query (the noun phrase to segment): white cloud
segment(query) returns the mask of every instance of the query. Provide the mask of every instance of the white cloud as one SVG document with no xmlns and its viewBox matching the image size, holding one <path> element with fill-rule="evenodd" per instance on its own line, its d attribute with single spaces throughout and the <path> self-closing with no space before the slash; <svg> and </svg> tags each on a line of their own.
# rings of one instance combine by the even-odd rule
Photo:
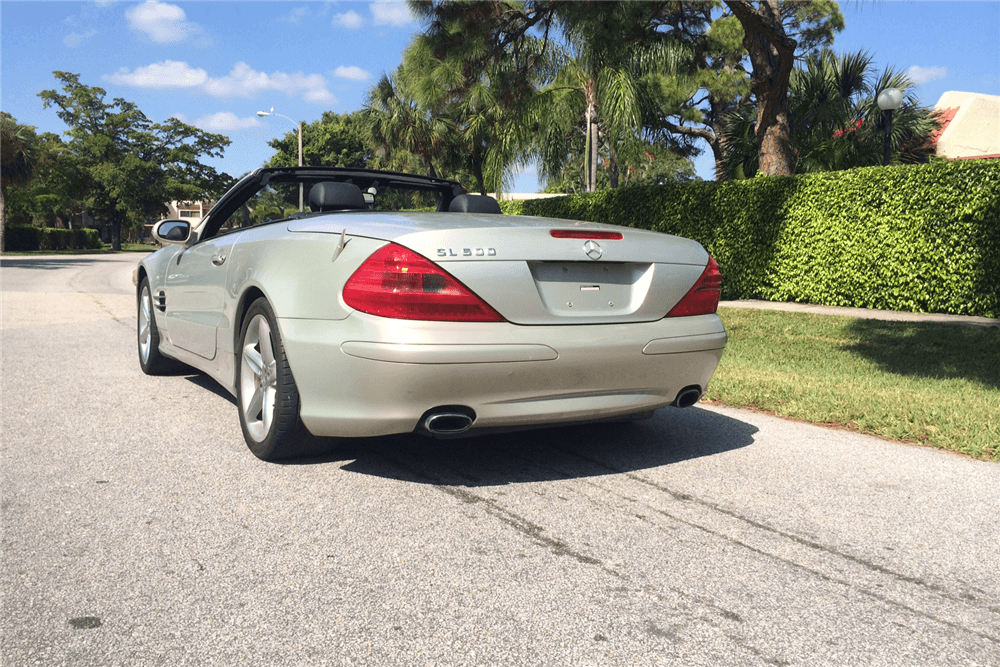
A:
<svg viewBox="0 0 1000 667">
<path fill-rule="evenodd" d="M 287 14 L 278 18 L 280 21 L 294 25 L 298 25 L 308 13 L 308 7 L 299 7 Z"/>
<path fill-rule="evenodd" d="M 911 80 L 918 85 L 931 81 L 947 77 L 947 68 L 943 67 L 931 67 L 927 68 L 918 66 L 911 66 L 907 72 Z"/>
<path fill-rule="evenodd" d="M 370 72 L 355 66 L 338 66 L 334 72 L 334 76 L 359 81 L 366 81 L 370 76 Z"/>
<path fill-rule="evenodd" d="M 145 0 L 147 1 L 127 11 L 126 16 L 132 28 L 145 33 L 156 43 L 166 43 L 182 41 L 201 30 L 199 25 L 186 21 L 186 14 L 179 6 L 160 2 L 156 0 Z"/>
<path fill-rule="evenodd" d="M 342 14 L 336 14 L 333 19 L 333 25 L 351 29 L 357 29 L 361 27 L 363 22 L 360 16 L 355 11 L 349 11 Z"/>
<path fill-rule="evenodd" d="M 407 5 L 403 2 L 395 0 L 388 0 L 384 1 L 371 3 L 370 7 L 374 17 L 375 25 L 390 25 L 397 26 L 404 25 L 411 22 L 412 18 Z"/>
<path fill-rule="evenodd" d="M 246 63 L 238 62 L 227 76 L 220 78 L 211 78 L 201 87 L 206 93 L 218 97 L 240 97 L 253 98 L 266 91 L 279 91 L 291 96 L 302 94 L 306 102 L 335 103 L 337 99 L 327 90 L 325 78 L 318 74 L 307 75 L 300 73 L 289 74 L 278 72 L 271 74 L 255 71 Z"/>
<path fill-rule="evenodd" d="M 65 46 L 72 48 L 76 47 L 97 34 L 97 30 L 91 30 L 84 33 L 71 33 L 62 40 Z"/>
<path fill-rule="evenodd" d="M 244 118 L 240 118 L 235 114 L 231 112 L 219 112 L 217 113 L 208 115 L 189 123 L 205 131 L 220 133 L 237 131 L 249 128 L 257 127 L 261 127 L 265 124 L 254 116 Z"/>
<path fill-rule="evenodd" d="M 220 98 L 255 98 L 269 91 L 281 92 L 291 96 L 301 96 L 308 102 L 335 104 L 337 99 L 328 91 L 326 80 L 322 75 L 312 74 L 275 72 L 270 74 L 256 71 L 244 62 L 237 63 L 227 76 L 216 78 L 209 77 L 205 70 L 193 68 L 185 62 L 167 60 L 130 71 L 124 67 L 111 76 L 104 75 L 103 79 L 118 85 L 152 89 L 172 89 L 183 88 L 195 90 Z"/>
<path fill-rule="evenodd" d="M 167 60 L 163 62 L 137 68 L 131 73 L 124 67 L 113 75 L 102 77 L 106 80 L 116 84 L 134 87 L 156 89 L 189 88 L 203 85 L 210 79 L 204 70 L 192 68 L 185 62 Z"/>
</svg>

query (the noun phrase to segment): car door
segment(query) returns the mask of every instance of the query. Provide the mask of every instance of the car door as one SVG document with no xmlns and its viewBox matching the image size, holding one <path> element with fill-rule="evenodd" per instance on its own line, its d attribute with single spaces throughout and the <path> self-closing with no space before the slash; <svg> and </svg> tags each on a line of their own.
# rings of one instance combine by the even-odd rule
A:
<svg viewBox="0 0 1000 667">
<path fill-rule="evenodd" d="M 170 263 L 165 280 L 167 329 L 171 344 L 210 360 L 216 356 L 216 330 L 225 317 L 227 274 L 232 262 L 228 261 L 233 247 L 243 232 L 235 232 L 220 235 L 196 244 L 177 255 Z"/>
</svg>

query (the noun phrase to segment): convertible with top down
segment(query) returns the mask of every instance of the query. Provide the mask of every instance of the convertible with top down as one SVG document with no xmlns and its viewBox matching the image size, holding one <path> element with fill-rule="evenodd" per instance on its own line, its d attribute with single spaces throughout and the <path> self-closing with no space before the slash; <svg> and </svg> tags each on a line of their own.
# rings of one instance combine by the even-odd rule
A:
<svg viewBox="0 0 1000 667">
<path fill-rule="evenodd" d="M 604 224 L 502 214 L 494 198 L 466 193 L 458 182 L 395 172 L 309 167 L 257 169 L 239 181 L 200 221 L 164 220 L 153 226 L 153 237 L 165 246 L 142 260 L 136 270 L 139 363 L 146 374 L 171 373 L 179 362 L 207 373 L 235 396 L 243 435 L 252 453 L 266 461 L 299 455 L 315 437 L 362 437 L 414 432 L 439 437 L 455 437 L 496 430 L 644 417 L 665 406 L 688 407 L 703 395 L 728 339 L 716 311 L 722 279 L 715 261 L 697 242 L 670 235 Z M 300 211 L 257 222 L 270 200 L 295 201 L 297 195 L 307 202 Z"/>
</svg>

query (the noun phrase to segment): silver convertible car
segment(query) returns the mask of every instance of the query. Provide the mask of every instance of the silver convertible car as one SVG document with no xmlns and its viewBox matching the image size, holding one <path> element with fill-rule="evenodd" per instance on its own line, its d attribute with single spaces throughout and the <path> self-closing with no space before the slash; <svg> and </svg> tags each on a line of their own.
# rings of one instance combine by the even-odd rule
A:
<svg viewBox="0 0 1000 667">
<path fill-rule="evenodd" d="M 265 461 L 300 455 L 312 448 L 314 436 L 359 437 L 414 432 L 440 437 L 558 424 L 643 418 L 666 406 L 689 407 L 701 398 L 722 355 L 728 337 L 716 313 L 722 279 L 715 261 L 697 242 L 673 236 L 611 225 L 502 214 L 494 198 L 467 194 L 458 182 L 393 172 L 299 167 L 256 170 L 239 181 L 199 223 L 168 219 L 155 224 L 152 235 L 166 246 L 142 260 L 136 271 L 139 361 L 145 374 L 172 372 L 179 362 L 209 374 L 235 396 L 243 435 L 251 451 Z M 308 203 L 290 217 L 272 203 L 296 200 Z M 252 224 L 271 208 L 279 218 Z"/>
</svg>

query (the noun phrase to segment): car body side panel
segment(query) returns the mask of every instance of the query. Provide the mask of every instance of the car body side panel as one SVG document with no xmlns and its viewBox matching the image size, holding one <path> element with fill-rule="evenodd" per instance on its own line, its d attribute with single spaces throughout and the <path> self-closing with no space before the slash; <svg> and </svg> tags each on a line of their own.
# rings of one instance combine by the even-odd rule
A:
<svg viewBox="0 0 1000 667">
<path fill-rule="evenodd" d="M 216 355 L 216 332 L 219 328 L 228 326 L 226 288 L 234 246 L 243 233 L 237 232 L 219 236 L 197 244 L 178 254 L 169 264 L 165 281 L 168 328 L 170 342 L 175 346 L 212 361 Z"/>
</svg>

